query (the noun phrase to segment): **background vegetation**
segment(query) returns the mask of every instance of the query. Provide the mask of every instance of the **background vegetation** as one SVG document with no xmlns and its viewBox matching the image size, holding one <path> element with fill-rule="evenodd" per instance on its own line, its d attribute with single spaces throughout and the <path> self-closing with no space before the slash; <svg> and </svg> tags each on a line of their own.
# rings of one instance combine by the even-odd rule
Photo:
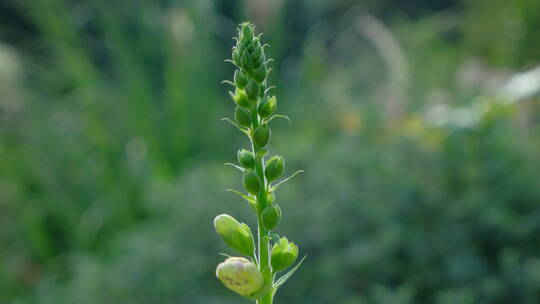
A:
<svg viewBox="0 0 540 304">
<path fill-rule="evenodd" d="M 235 157 L 237 147 L 248 142 L 218 119 L 233 112 L 222 79 L 231 78 L 232 67 L 222 62 L 229 56 L 235 24 L 252 19 L 272 47 L 267 51 L 276 60 L 273 77 L 281 110 L 292 118 L 292 124 L 276 122 L 274 148 L 287 156 L 289 171 L 301 167 L 307 172 L 283 188 L 278 197 L 284 214 L 280 228 L 310 256 L 305 265 L 277 296 L 277 303 L 404 304 L 540 303 L 540 120 L 539 109 L 540 65 L 540 4 L 539 0 L 283 1 L 271 0 L 231 1 L 189 0 L 148 1 L 142 0 L 8 0 L 0 2 L 0 303 L 240 303 L 213 276 L 214 267 L 223 258 L 215 253 L 225 248 L 212 230 L 212 217 L 224 210 L 253 225 L 253 220 L 238 198 L 222 189 L 237 187 L 237 171 L 221 165 Z"/>
</svg>

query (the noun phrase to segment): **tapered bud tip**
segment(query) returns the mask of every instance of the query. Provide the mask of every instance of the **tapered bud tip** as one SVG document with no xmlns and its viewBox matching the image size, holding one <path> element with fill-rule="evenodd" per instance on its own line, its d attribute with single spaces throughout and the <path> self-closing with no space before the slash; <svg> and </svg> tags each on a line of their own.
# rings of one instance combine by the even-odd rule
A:
<svg viewBox="0 0 540 304">
<path fill-rule="evenodd" d="M 241 64 L 241 58 L 240 54 L 238 50 L 233 50 L 232 55 L 233 62 L 234 62 L 236 66 L 240 66 Z"/>
<path fill-rule="evenodd" d="M 270 230 L 274 229 L 278 224 L 280 220 L 281 216 L 281 210 L 277 204 L 273 204 L 269 206 L 262 212 L 261 216 L 262 222 L 262 223 L 265 228 L 265 229 Z"/>
<path fill-rule="evenodd" d="M 253 39 L 254 37 L 254 26 L 252 23 L 248 22 L 245 22 L 240 25 L 241 36 L 241 40 L 244 41 L 249 41 Z"/>
<path fill-rule="evenodd" d="M 259 177 L 255 172 L 254 170 L 249 170 L 245 172 L 243 179 L 243 184 L 245 188 L 249 193 L 254 194 L 258 194 L 261 188 L 261 181 Z"/>
<path fill-rule="evenodd" d="M 240 257 L 231 257 L 218 265 L 216 271 L 217 278 L 229 289 L 243 296 L 248 296 L 253 294 L 261 289 L 264 283 L 264 279 L 262 273 L 258 270 L 257 266 L 247 259 Z"/>
<path fill-rule="evenodd" d="M 298 250 L 297 246 L 293 243 L 288 241 L 286 237 L 283 237 L 273 246 L 271 254 L 271 265 L 275 271 L 281 271 L 289 267 L 294 263 L 297 258 L 298 254 Z"/>
<path fill-rule="evenodd" d="M 231 248 L 247 256 L 252 256 L 254 249 L 254 242 L 252 234 L 250 228 L 245 224 L 239 222 L 231 216 L 226 214 L 223 214 L 216 217 L 214 221 L 214 226 L 216 231 L 222 238 L 227 245 Z"/>
<path fill-rule="evenodd" d="M 229 229 L 233 229 L 236 225 L 237 226 L 241 224 L 235 219 L 231 216 L 227 214 L 222 214 L 217 216 L 216 216 L 214 220 L 214 226 L 217 232 L 220 234 L 224 232 Z"/>
<path fill-rule="evenodd" d="M 265 176 L 268 180 L 269 181 L 273 181 L 277 179 L 283 174 L 284 168 L 284 161 L 283 157 L 279 156 L 272 156 L 267 162 L 265 170 Z"/>
</svg>

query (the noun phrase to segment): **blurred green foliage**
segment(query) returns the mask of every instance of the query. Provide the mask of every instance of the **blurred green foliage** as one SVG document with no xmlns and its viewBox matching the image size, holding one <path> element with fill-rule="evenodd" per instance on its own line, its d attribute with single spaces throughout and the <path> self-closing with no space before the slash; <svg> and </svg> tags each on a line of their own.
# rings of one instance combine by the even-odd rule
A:
<svg viewBox="0 0 540 304">
<path fill-rule="evenodd" d="M 222 62 L 230 51 L 235 25 L 248 18 L 256 23 L 272 46 L 268 53 L 278 60 L 273 73 L 281 109 L 293 119 L 294 129 L 285 122 L 276 123 L 274 147 L 288 156 L 288 169 L 305 168 L 306 174 L 287 185 L 277 198 L 286 216 L 280 226 L 309 258 L 297 277 L 277 295 L 277 303 L 405 304 L 410 303 L 540 303 L 540 157 L 539 98 L 504 104 L 496 90 L 511 74 L 534 67 L 540 63 L 540 2 L 535 0 L 435 1 L 309 1 L 136 1 L 11 0 L 0 5 L 0 303 L 239 303 L 213 276 L 220 244 L 212 229 L 212 216 L 226 210 L 248 224 L 254 222 L 240 200 L 221 189 L 238 187 L 236 172 L 221 165 L 235 157 L 235 147 L 247 143 L 218 119 L 232 111 L 222 79 L 229 78 L 232 68 Z"/>
</svg>

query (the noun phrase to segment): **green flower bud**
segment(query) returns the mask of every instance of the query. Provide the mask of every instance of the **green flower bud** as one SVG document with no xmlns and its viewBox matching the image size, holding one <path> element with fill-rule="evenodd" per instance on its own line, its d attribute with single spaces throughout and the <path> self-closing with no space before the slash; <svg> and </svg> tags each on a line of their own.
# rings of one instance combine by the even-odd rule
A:
<svg viewBox="0 0 540 304">
<path fill-rule="evenodd" d="M 267 69 L 265 65 L 263 64 L 262 64 L 253 72 L 253 76 L 257 82 L 262 83 L 265 79 L 267 75 Z"/>
<path fill-rule="evenodd" d="M 253 53 L 257 45 L 257 43 L 255 39 L 254 39 L 249 43 L 247 48 L 248 52 L 253 55 Z"/>
<path fill-rule="evenodd" d="M 253 135 L 253 140 L 255 144 L 259 147 L 263 147 L 267 145 L 269 141 L 271 136 L 271 132 L 269 128 L 265 125 L 260 125 L 254 130 Z"/>
<path fill-rule="evenodd" d="M 250 71 L 254 69 L 254 65 L 252 57 L 250 56 L 248 52 L 244 52 L 244 53 L 241 57 L 241 65 L 245 70 Z"/>
<path fill-rule="evenodd" d="M 250 126 L 252 121 L 251 118 L 251 113 L 248 109 L 241 107 L 236 107 L 235 110 L 235 119 L 239 124 L 243 126 L 248 127 Z"/>
<path fill-rule="evenodd" d="M 240 223 L 230 215 L 223 214 L 216 217 L 214 221 L 214 225 L 215 229 L 229 247 L 247 256 L 252 256 L 254 251 L 254 243 L 253 236 L 249 227 L 245 223 Z"/>
<path fill-rule="evenodd" d="M 249 41 L 253 39 L 254 31 L 254 26 L 250 23 L 246 22 L 241 24 L 241 40 L 245 41 Z"/>
<path fill-rule="evenodd" d="M 267 87 L 267 85 L 266 81 L 263 81 L 260 85 L 261 87 L 259 95 L 261 98 L 264 97 L 265 91 Z"/>
<path fill-rule="evenodd" d="M 256 41 L 254 40 L 253 44 L 252 42 L 253 48 L 252 57 L 254 61 L 259 62 L 262 58 L 263 52 L 262 47 L 259 41 L 258 40 Z"/>
<path fill-rule="evenodd" d="M 239 52 L 236 48 L 234 51 L 233 49 L 232 56 L 233 62 L 237 65 L 235 66 L 240 66 L 241 64 L 241 57 Z"/>
<path fill-rule="evenodd" d="M 273 97 L 266 99 L 262 102 L 260 104 L 258 107 L 258 111 L 259 115 L 263 118 L 267 118 L 268 117 L 274 113 L 276 109 L 276 105 L 277 101 L 275 96 L 271 96 Z"/>
<path fill-rule="evenodd" d="M 243 296 L 248 296 L 253 294 L 261 289 L 264 283 L 264 279 L 262 274 L 254 264 L 246 258 L 238 257 L 232 257 L 219 264 L 216 270 L 216 276 L 227 288 Z"/>
<path fill-rule="evenodd" d="M 247 168 L 253 169 L 255 165 L 255 160 L 254 156 L 252 152 L 244 149 L 238 151 L 238 160 L 240 164 L 242 167 Z"/>
<path fill-rule="evenodd" d="M 238 88 L 243 89 L 244 89 L 247 83 L 248 79 L 240 69 L 239 69 L 235 71 L 234 76 L 234 82 Z"/>
<path fill-rule="evenodd" d="M 297 246 L 293 243 L 288 241 L 286 237 L 281 237 L 278 243 L 274 244 L 271 254 L 271 263 L 272 267 L 276 272 L 281 271 L 289 267 L 294 263 L 297 258 L 298 254 L 298 250 Z"/>
<path fill-rule="evenodd" d="M 255 172 L 254 170 L 249 170 L 247 171 L 246 171 L 243 177 L 243 183 L 244 187 L 249 193 L 254 194 L 258 194 L 261 188 L 261 181 L 259 177 Z"/>
<path fill-rule="evenodd" d="M 273 156 L 267 161 L 265 171 L 265 176 L 269 182 L 273 181 L 279 178 L 282 174 L 284 170 L 284 161 L 283 157 L 279 156 Z"/>
<path fill-rule="evenodd" d="M 256 100 L 259 95 L 260 89 L 261 89 L 260 85 L 255 81 L 256 80 L 250 79 L 247 84 L 246 87 L 246 93 L 250 101 L 251 100 Z"/>
<path fill-rule="evenodd" d="M 244 90 L 237 88 L 236 87 L 235 93 L 229 92 L 230 95 L 234 102 L 238 105 L 242 107 L 247 108 L 249 107 L 249 101 L 247 96 Z"/>
<path fill-rule="evenodd" d="M 277 204 L 271 204 L 273 205 L 269 205 L 266 209 L 264 209 L 261 215 L 261 220 L 263 225 L 265 229 L 270 230 L 274 229 L 278 224 L 280 220 L 281 216 L 281 210 Z"/>
</svg>

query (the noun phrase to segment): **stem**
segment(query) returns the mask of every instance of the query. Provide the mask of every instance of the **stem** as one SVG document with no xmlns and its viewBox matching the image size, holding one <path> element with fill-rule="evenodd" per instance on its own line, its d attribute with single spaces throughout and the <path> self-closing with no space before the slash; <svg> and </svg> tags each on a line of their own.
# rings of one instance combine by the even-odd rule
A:
<svg viewBox="0 0 540 304">
<path fill-rule="evenodd" d="M 259 218 L 258 223 L 258 227 L 259 235 L 258 233 L 259 249 L 259 253 L 260 269 L 263 274 L 265 283 L 272 279 L 271 271 L 264 271 L 262 270 L 270 268 L 269 257 L 269 240 L 264 238 L 267 234 Z M 256 304 L 273 304 L 273 291 L 271 291 L 260 300 Z"/>
<path fill-rule="evenodd" d="M 257 196 L 257 200 L 259 207 L 257 219 L 258 225 L 258 251 L 259 269 L 263 275 L 265 283 L 270 282 L 273 284 L 273 280 L 270 262 L 269 247 L 269 239 L 265 237 L 270 233 L 264 227 L 261 220 L 261 212 L 267 207 L 266 194 L 268 189 L 268 185 L 264 175 L 264 161 L 263 157 L 259 157 L 257 156 L 261 149 L 255 145 L 252 140 L 252 148 L 255 159 L 255 170 L 261 181 L 263 186 Z M 260 300 L 256 301 L 257 304 L 272 304 L 274 292 L 272 290 Z M 256 129 L 259 124 L 259 119 L 256 106 L 252 108 L 253 114 L 253 129 Z"/>
</svg>

